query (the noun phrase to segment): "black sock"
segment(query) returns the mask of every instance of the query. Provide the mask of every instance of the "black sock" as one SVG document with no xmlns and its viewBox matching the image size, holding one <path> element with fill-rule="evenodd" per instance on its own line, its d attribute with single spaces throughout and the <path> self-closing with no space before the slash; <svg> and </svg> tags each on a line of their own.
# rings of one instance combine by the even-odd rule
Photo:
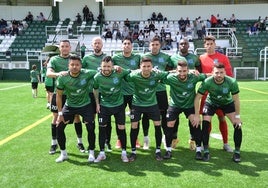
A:
<svg viewBox="0 0 268 188">
<path fill-rule="evenodd" d="M 143 132 L 144 136 L 148 136 L 149 132 L 149 124 L 150 124 L 148 116 L 145 114 L 143 114 L 142 120 L 142 124 Z"/>
<path fill-rule="evenodd" d="M 173 139 L 172 136 L 173 131 L 173 127 L 167 127 L 166 130 L 165 138 L 166 140 L 166 145 L 167 147 L 171 147 L 172 139 Z"/>
<path fill-rule="evenodd" d="M 162 135 L 161 126 L 154 126 L 155 128 L 155 135 L 156 145 L 156 149 L 160 149 L 162 140 Z"/>
<path fill-rule="evenodd" d="M 161 115 L 161 125 L 164 135 L 167 128 L 167 124 L 166 111 L 160 111 Z"/>
<path fill-rule="evenodd" d="M 107 122 L 106 131 L 106 143 L 109 144 L 110 144 L 112 130 L 111 119 L 109 119 L 111 120 Z"/>
<path fill-rule="evenodd" d="M 201 125 L 200 125 L 196 128 L 197 127 L 193 127 L 191 124 L 192 128 L 192 132 L 193 130 L 192 134 L 191 132 L 192 138 L 191 140 L 195 140 L 196 144 L 197 147 L 201 147 L 202 138 Z"/>
<path fill-rule="evenodd" d="M 122 149 L 125 150 L 126 150 L 126 133 L 125 129 L 120 129 L 122 130 L 118 129 L 118 134 L 121 144 Z"/>
<path fill-rule="evenodd" d="M 177 139 L 178 130 L 179 124 L 179 118 L 177 118 L 174 124 L 173 130 L 172 139 Z"/>
<path fill-rule="evenodd" d="M 82 138 L 82 123 L 80 122 L 76 122 L 78 123 L 74 123 L 76 133 L 78 138 Z"/>
<path fill-rule="evenodd" d="M 210 122 L 208 121 L 203 120 L 202 125 L 202 138 L 204 149 L 204 150 L 208 149 L 209 137 L 209 130 Z"/>
<path fill-rule="evenodd" d="M 189 119 L 188 123 L 190 135 L 190 139 L 193 140 L 194 140 L 194 129 L 195 129 L 192 125 Z"/>
<path fill-rule="evenodd" d="M 64 131 L 66 126 L 67 125 L 62 122 L 61 121 L 57 127 L 57 140 L 61 150 L 65 150 L 66 148 L 66 138 L 65 131 Z"/>
<path fill-rule="evenodd" d="M 130 134 L 131 144 L 132 151 L 135 151 L 136 149 L 136 142 L 138 134 L 138 129 L 137 128 L 135 129 L 131 128 Z"/>
<path fill-rule="evenodd" d="M 94 150 L 95 148 L 96 137 L 95 130 L 95 125 L 94 121 L 91 123 L 89 123 L 85 124 L 87 129 L 88 135 L 87 137 L 89 146 L 88 149 L 90 150 Z"/>
<path fill-rule="evenodd" d="M 99 143 L 100 151 L 104 151 L 105 146 L 106 134 L 106 127 L 102 126 L 99 126 Z"/>
<path fill-rule="evenodd" d="M 242 140 L 242 129 L 237 127 L 235 128 L 236 125 L 234 125 L 234 133 L 233 138 L 235 145 L 235 150 L 239 151 L 241 146 Z"/>
<path fill-rule="evenodd" d="M 57 139 L 57 133 L 56 124 L 51 124 L 51 130 L 52 138 L 53 140 Z"/>
</svg>

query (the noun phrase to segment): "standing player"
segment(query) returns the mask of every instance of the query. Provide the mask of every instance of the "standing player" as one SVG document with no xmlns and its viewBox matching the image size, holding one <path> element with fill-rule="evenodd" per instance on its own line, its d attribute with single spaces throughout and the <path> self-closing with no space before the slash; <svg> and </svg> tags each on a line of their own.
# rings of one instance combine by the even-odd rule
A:
<svg viewBox="0 0 268 188">
<path fill-rule="evenodd" d="M 68 159 L 68 156 L 66 150 L 66 143 L 65 128 L 68 123 L 72 123 L 76 115 L 81 115 L 86 126 L 88 134 L 88 142 L 89 146 L 95 146 L 95 140 L 93 136 L 91 136 L 95 134 L 93 125 L 94 117 L 92 110 L 91 103 L 88 92 L 88 85 L 93 78 L 97 71 L 91 70 L 81 70 L 82 66 L 80 57 L 76 56 L 69 56 L 69 70 L 66 76 L 60 76 L 57 81 L 56 100 L 57 105 L 58 109 L 57 128 L 57 137 L 58 143 L 60 147 L 61 152 L 60 156 L 56 160 L 56 162 L 62 162 Z M 94 155 L 94 149 L 90 150 L 88 160 L 89 162 L 93 162 L 95 158 Z M 63 97 L 64 92 L 66 96 L 66 102 L 64 102 Z"/>
<path fill-rule="evenodd" d="M 54 90 L 55 90 L 55 82 L 54 78 L 50 78 L 46 76 L 47 69 L 47 65 L 50 59 L 50 58 L 49 56 L 43 64 L 43 69 L 45 69 L 45 76 L 44 81 L 46 92 L 47 105 L 47 109 L 49 109 L 51 105 L 51 102 Z"/>
<path fill-rule="evenodd" d="M 98 156 L 93 162 L 99 162 L 106 159 L 105 151 L 104 151 L 106 136 L 106 130 L 107 124 L 110 120 L 112 115 L 114 115 L 116 124 L 118 127 L 118 136 L 120 140 L 121 144 L 122 150 L 121 158 L 124 163 L 129 161 L 127 156 L 126 147 L 126 142 L 125 119 L 125 113 L 124 100 L 123 95 L 121 91 L 122 87 L 122 81 L 129 72 L 128 70 L 123 69 L 119 72 L 114 71 L 113 64 L 111 56 L 107 56 L 102 60 L 101 67 L 101 71 L 95 75 L 94 79 L 94 83 L 93 90 L 95 98 L 96 106 L 96 110 L 98 114 L 99 130 L 99 140 L 100 152 Z"/>
<path fill-rule="evenodd" d="M 131 37 L 127 37 L 122 40 L 122 49 L 123 49 L 122 53 L 118 53 L 113 56 L 113 59 L 114 65 L 117 65 L 125 69 L 134 70 L 138 69 L 139 67 L 140 60 L 141 58 L 139 54 L 135 53 L 132 52 L 133 48 L 132 41 Z M 131 82 L 127 82 L 124 80 L 122 80 L 122 90 L 124 98 L 124 103 L 125 109 L 127 106 L 127 104 L 130 110 L 132 105 L 132 100 L 134 92 L 134 84 Z M 119 138 L 116 143 L 116 148 L 121 148 L 121 144 Z M 148 143 L 143 146 L 145 150 L 148 146 Z M 136 147 L 139 147 L 139 143 L 137 140 Z"/>
<path fill-rule="evenodd" d="M 37 68 L 37 67 L 34 63 L 34 65 L 32 65 L 32 70 L 30 72 L 31 85 L 32 89 L 32 94 L 33 98 L 36 98 L 38 93 L 38 83 L 40 83 L 39 71 L 38 73 Z"/>
<path fill-rule="evenodd" d="M 189 53 L 189 43 L 188 39 L 184 38 L 179 40 L 178 47 L 179 52 L 178 53 L 171 56 L 171 60 L 173 64 L 174 67 L 178 67 L 177 66 L 178 61 L 187 59 L 186 60 L 188 65 L 188 69 L 192 72 L 196 72 L 198 75 L 201 70 L 199 58 L 195 54 L 191 53 Z M 176 121 L 174 126 L 174 130 L 172 142 L 172 148 L 175 148 L 177 143 L 180 141 L 177 138 L 177 136 L 179 121 Z M 189 142 L 190 148 L 191 150 L 195 150 L 196 144 L 193 138 L 193 133 L 192 126 L 190 121 L 188 121 L 189 128 L 190 132 L 190 138 Z"/>
<path fill-rule="evenodd" d="M 141 115 L 144 114 L 149 118 L 153 120 L 155 131 L 156 150 L 155 153 L 156 160 L 162 160 L 161 152 L 160 147 L 161 147 L 162 133 L 161 128 L 160 113 L 156 97 L 156 89 L 160 81 L 165 78 L 168 73 L 159 70 L 153 71 L 153 64 L 151 59 L 147 57 L 143 57 L 140 63 L 140 69 L 132 72 L 128 75 L 127 80 L 134 83 L 134 92 L 131 111 L 131 131 L 130 135 L 131 139 L 131 144 L 132 152 L 129 158 L 129 161 L 134 161 L 136 158 L 136 142 L 138 134 L 138 123 L 141 119 Z"/>
<path fill-rule="evenodd" d="M 233 76 L 232 69 L 230 62 L 227 56 L 216 51 L 216 46 L 215 37 L 213 36 L 206 36 L 204 39 L 204 48 L 206 49 L 206 53 L 202 55 L 200 55 L 201 67 L 202 73 L 212 73 L 213 68 L 215 63 L 220 63 L 224 64 L 227 76 Z M 229 146 L 228 141 L 228 127 L 223 113 L 221 110 L 217 110 L 216 113 L 218 117 L 219 121 L 219 128 L 222 135 L 223 141 L 223 149 L 228 152 L 232 152 L 233 151 L 231 147 Z M 202 112 L 203 105 L 207 95 L 205 93 L 202 99 L 200 112 Z M 209 132 L 210 132 L 212 127 L 210 123 L 210 127 Z"/>
<path fill-rule="evenodd" d="M 67 74 L 68 68 L 69 59 L 71 48 L 71 46 L 69 40 L 61 40 L 59 46 L 60 54 L 52 57 L 51 58 L 47 66 L 47 71 L 46 75 L 51 78 L 57 78 L 58 76 Z M 53 117 L 51 125 L 52 140 L 51 147 L 49 153 L 51 154 L 55 154 L 57 147 L 56 122 L 58 115 L 58 111 L 56 103 L 56 93 L 54 93 L 52 99 L 51 103 L 51 107 L 50 109 L 52 113 L 53 111 Z M 77 146 L 81 153 L 86 151 L 82 142 L 82 124 L 80 120 L 79 116 L 76 116 L 74 122 L 77 138 L 78 143 Z M 64 102 L 66 97 L 67 96 L 63 95 L 63 100 Z"/>
<path fill-rule="evenodd" d="M 101 38 L 102 37 L 94 37 L 92 40 L 91 45 L 93 49 L 93 53 L 85 56 L 84 57 L 82 60 L 82 68 L 96 70 L 98 70 L 100 67 L 102 59 L 107 55 L 102 51 L 103 46 L 103 42 Z M 95 99 L 93 93 L 93 80 L 92 80 L 90 85 L 89 86 L 89 96 L 91 100 L 93 111 L 96 116 L 96 106 Z M 107 147 L 108 145 L 108 151 L 111 151 L 111 148 L 110 141 L 106 141 L 108 142 Z M 111 127 L 111 123 L 109 121 L 108 126 L 109 127 Z M 92 150 L 93 148 L 93 146 L 91 146 L 92 148 L 88 148 L 88 150 Z M 95 120 L 93 123 L 95 129 Z M 94 136 L 94 140 L 96 138 L 95 134 Z M 95 149 L 95 146 L 94 147 Z"/>
<path fill-rule="evenodd" d="M 171 147 L 172 137 L 174 132 L 173 128 L 177 119 L 182 112 L 185 114 L 186 118 L 188 118 L 190 123 L 190 130 L 192 130 L 191 134 L 192 134 L 193 138 L 196 142 L 197 147 L 196 148 L 196 159 L 202 159 L 201 150 L 201 130 L 199 125 L 193 126 L 192 122 L 193 122 L 195 113 L 194 108 L 194 100 L 196 93 L 195 89 L 197 82 L 202 81 L 206 78 L 206 75 L 200 74 L 197 76 L 193 74 L 189 74 L 189 71 L 186 60 L 179 60 L 177 66 L 176 73 L 170 73 L 164 81 L 164 83 L 170 85 L 170 100 L 169 107 L 167 111 L 167 126 L 165 138 L 166 138 L 166 154 L 164 155 L 164 159 L 169 159 L 172 157 L 171 152 Z"/>
<path fill-rule="evenodd" d="M 150 41 L 150 49 L 151 51 L 143 55 L 145 56 L 142 57 L 147 57 L 151 59 L 154 67 L 161 71 L 169 70 L 173 68 L 173 65 L 168 54 L 166 54 L 160 51 L 161 47 L 161 42 L 159 38 L 155 37 Z M 157 103 L 160 111 L 161 117 L 161 125 L 165 135 L 165 130 L 167 126 L 166 116 L 166 112 L 168 107 L 168 99 L 165 84 L 161 83 L 160 82 L 157 86 L 156 91 Z M 149 138 L 148 136 L 149 124 L 149 120 L 145 113 L 145 116 L 143 116 L 142 122 L 144 134 L 144 142 L 146 143 Z"/>
<path fill-rule="evenodd" d="M 203 114 L 202 129 L 203 141 L 204 151 L 203 160 L 207 162 L 210 158 L 209 147 L 209 125 L 211 121 L 212 117 L 216 112 L 217 109 L 221 109 L 225 115 L 229 118 L 233 125 L 234 129 L 234 134 L 233 136 L 235 145 L 235 149 L 233 155 L 233 162 L 241 162 L 240 153 L 240 149 L 242 141 L 242 123 L 240 117 L 240 110 L 239 89 L 238 85 L 235 79 L 228 76 L 226 76 L 226 69 L 224 65 L 220 63 L 214 64 L 213 72 L 213 76 L 208 78 L 203 82 L 199 88 L 194 102 L 195 108 L 195 116 L 193 124 L 196 126 L 199 124 L 200 120 L 199 110 L 200 108 L 200 101 L 203 95 L 208 91 L 208 95 L 205 101 L 202 113 Z"/>
</svg>

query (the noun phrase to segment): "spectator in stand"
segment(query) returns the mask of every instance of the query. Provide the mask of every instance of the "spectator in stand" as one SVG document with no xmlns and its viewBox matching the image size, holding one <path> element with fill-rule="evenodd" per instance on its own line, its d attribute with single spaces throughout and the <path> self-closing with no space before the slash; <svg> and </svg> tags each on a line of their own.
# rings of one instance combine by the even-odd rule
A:
<svg viewBox="0 0 268 188">
<path fill-rule="evenodd" d="M 144 43 L 144 35 L 143 30 L 140 30 L 138 38 L 138 43 L 140 47 L 143 47 Z"/>
<path fill-rule="evenodd" d="M 213 28 L 215 28 L 217 26 L 218 22 L 216 17 L 212 14 L 210 20 L 212 29 Z"/>
<path fill-rule="evenodd" d="M 217 22 L 217 27 L 221 27 L 222 25 L 222 21 L 219 14 L 218 13 L 216 17 L 218 24 Z"/>
<path fill-rule="evenodd" d="M 209 19 L 207 19 L 206 24 L 206 28 L 211 28 L 211 23 Z"/>
<path fill-rule="evenodd" d="M 122 38 L 122 34 L 120 30 L 119 29 L 116 33 L 115 37 L 116 41 L 119 40 L 123 39 Z"/>
<path fill-rule="evenodd" d="M 202 29 L 202 25 L 201 20 L 196 20 L 196 22 L 197 26 L 196 24 L 197 31 L 198 39 L 202 39 L 203 37 Z"/>
<path fill-rule="evenodd" d="M 153 31 L 154 33 L 155 29 L 155 26 L 153 21 L 151 21 L 149 25 L 149 31 Z"/>
<path fill-rule="evenodd" d="M 89 9 L 87 5 L 85 5 L 82 11 L 83 13 L 83 21 L 86 21 L 88 17 L 89 11 Z"/>
<path fill-rule="evenodd" d="M 10 35 L 14 36 L 19 35 L 19 30 L 18 25 L 14 24 L 12 24 L 12 28 L 10 34 Z"/>
<path fill-rule="evenodd" d="M 80 14 L 78 13 L 77 13 L 76 17 L 76 21 L 79 25 L 80 24 L 82 23 L 82 19 Z"/>
<path fill-rule="evenodd" d="M 156 13 L 154 12 L 153 11 L 151 18 L 152 21 L 156 21 L 157 19 Z"/>
<path fill-rule="evenodd" d="M 185 21 L 181 16 L 181 18 L 178 22 L 180 31 L 183 33 L 185 32 L 185 28 L 186 26 Z"/>
<path fill-rule="evenodd" d="M 97 23 L 100 24 L 102 23 L 104 19 L 104 15 L 103 14 L 99 14 L 97 18 Z"/>
<path fill-rule="evenodd" d="M 165 39 L 165 30 L 163 26 L 160 31 L 160 39 L 162 43 Z"/>
<path fill-rule="evenodd" d="M 31 12 L 29 10 L 27 17 L 26 15 L 25 21 L 32 23 L 34 17 L 33 16 Z"/>
<path fill-rule="evenodd" d="M 190 24 L 188 24 L 187 23 L 186 28 L 185 32 L 186 30 L 186 36 L 192 35 L 192 28 Z"/>
<path fill-rule="evenodd" d="M 129 28 L 128 29 L 130 28 L 130 22 L 127 17 L 125 21 L 124 20 L 124 25 Z"/>
<path fill-rule="evenodd" d="M 161 12 L 159 12 L 157 16 L 157 20 L 159 21 L 163 21 L 163 16 Z"/>
<path fill-rule="evenodd" d="M 139 32 L 140 28 L 139 30 L 139 23 L 137 21 L 134 25 L 133 29 L 135 29 L 132 31 L 136 32 Z"/>
<path fill-rule="evenodd" d="M 171 31 L 169 27 L 169 25 L 167 25 L 165 29 L 165 36 L 167 36 L 169 34 L 171 37 Z"/>
<path fill-rule="evenodd" d="M 124 25 L 122 33 L 122 38 L 125 38 L 129 36 L 129 29 L 126 25 L 125 27 Z"/>
<path fill-rule="evenodd" d="M 93 22 L 94 20 L 94 16 L 92 12 L 90 10 L 87 18 L 87 21 Z"/>
<path fill-rule="evenodd" d="M 2 29 L 0 34 L 3 36 L 7 36 L 9 33 L 8 29 L 6 28 L 4 28 Z"/>
<path fill-rule="evenodd" d="M 222 22 L 222 27 L 228 27 L 228 23 L 226 18 L 224 18 L 224 20 Z"/>
<path fill-rule="evenodd" d="M 189 18 L 190 17 L 186 17 L 186 18 L 184 21 L 186 26 L 187 24 L 191 25 Z"/>
<path fill-rule="evenodd" d="M 235 15 L 236 14 L 232 14 L 231 18 L 230 19 L 230 23 L 233 25 L 235 25 L 236 21 L 237 21 Z"/>
<path fill-rule="evenodd" d="M 165 38 L 164 45 L 162 48 L 162 50 L 169 50 L 173 49 L 172 43 L 173 41 L 170 35 L 168 33 Z"/>
<path fill-rule="evenodd" d="M 114 22 L 112 25 L 112 31 L 113 35 L 114 33 L 119 31 L 119 26 L 118 22 Z"/>
<path fill-rule="evenodd" d="M 39 12 L 41 13 L 37 16 L 37 20 L 42 21 L 46 21 L 46 19 L 42 12 Z"/>
<path fill-rule="evenodd" d="M 108 29 L 104 36 L 106 42 L 107 38 L 110 38 L 112 41 L 112 35 L 113 37 L 112 31 L 109 29 Z"/>
</svg>

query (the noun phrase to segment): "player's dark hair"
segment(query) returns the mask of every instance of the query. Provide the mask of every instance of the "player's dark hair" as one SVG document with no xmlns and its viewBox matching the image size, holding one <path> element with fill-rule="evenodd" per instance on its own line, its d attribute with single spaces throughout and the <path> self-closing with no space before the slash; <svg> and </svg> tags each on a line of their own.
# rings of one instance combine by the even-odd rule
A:
<svg viewBox="0 0 268 188">
<path fill-rule="evenodd" d="M 225 68 L 224 64 L 220 63 L 217 63 L 213 65 L 215 66 L 213 67 L 218 68 Z"/>
<path fill-rule="evenodd" d="M 129 36 L 127 36 L 123 38 L 122 43 L 126 40 L 130 41 L 132 45 L 133 41 L 132 38 Z"/>
<path fill-rule="evenodd" d="M 103 62 L 107 63 L 111 61 L 113 64 L 112 57 L 110 56 L 106 56 L 102 59 L 102 63 Z"/>
<path fill-rule="evenodd" d="M 78 60 L 81 64 L 81 58 L 77 55 L 73 54 L 69 56 L 69 62 L 72 60 Z"/>
<path fill-rule="evenodd" d="M 156 37 L 153 37 L 150 42 L 157 42 L 158 41 L 161 45 L 161 41 L 160 38 Z"/>
<path fill-rule="evenodd" d="M 188 67 L 188 65 L 186 61 L 180 60 L 179 59 L 177 66 L 186 67 Z"/>
<path fill-rule="evenodd" d="M 147 58 L 146 56 L 142 58 L 140 62 L 140 64 L 144 62 L 151 62 L 152 64 L 152 59 L 148 57 Z"/>
</svg>

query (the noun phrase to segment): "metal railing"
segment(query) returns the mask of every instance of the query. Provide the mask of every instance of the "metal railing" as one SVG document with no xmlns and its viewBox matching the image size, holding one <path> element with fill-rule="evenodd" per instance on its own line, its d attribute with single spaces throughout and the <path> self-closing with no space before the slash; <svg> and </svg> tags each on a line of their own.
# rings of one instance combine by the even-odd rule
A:
<svg viewBox="0 0 268 188">
<path fill-rule="evenodd" d="M 263 71 L 264 69 L 263 78 L 264 82 L 266 80 L 267 72 L 266 68 L 267 66 L 268 52 L 268 47 L 266 47 L 260 51 L 260 57 L 259 58 L 260 62 L 263 62 L 264 64 L 264 66 Z"/>
<path fill-rule="evenodd" d="M 229 57 L 230 58 L 242 58 L 243 52 L 242 50 L 244 49 L 241 47 L 230 47 L 226 48 L 226 50 L 225 55 Z"/>
<path fill-rule="evenodd" d="M 222 38 L 227 38 L 231 40 L 231 46 L 234 47 L 238 47 L 238 42 L 234 32 L 232 28 L 206 28 L 206 35 L 212 35 L 216 37 L 217 39 Z"/>
</svg>

